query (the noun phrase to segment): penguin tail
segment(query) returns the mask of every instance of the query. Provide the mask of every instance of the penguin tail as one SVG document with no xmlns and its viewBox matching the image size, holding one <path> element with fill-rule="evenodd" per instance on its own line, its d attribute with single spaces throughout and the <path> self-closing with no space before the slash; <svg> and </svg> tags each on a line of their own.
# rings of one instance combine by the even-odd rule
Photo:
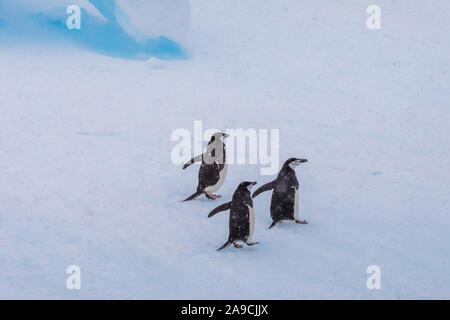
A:
<svg viewBox="0 0 450 320">
<path fill-rule="evenodd" d="M 193 194 L 181 202 L 183 202 L 190 201 L 195 199 L 200 196 L 203 192 L 204 191 L 197 191 L 197 192 Z"/>
<path fill-rule="evenodd" d="M 232 243 L 229 239 L 226 243 L 216 250 L 219 251 L 231 245 L 231 243 Z"/>
<path fill-rule="evenodd" d="M 269 226 L 269 230 L 270 229 L 275 226 L 278 222 L 279 221 L 273 221 L 271 225 Z"/>
</svg>

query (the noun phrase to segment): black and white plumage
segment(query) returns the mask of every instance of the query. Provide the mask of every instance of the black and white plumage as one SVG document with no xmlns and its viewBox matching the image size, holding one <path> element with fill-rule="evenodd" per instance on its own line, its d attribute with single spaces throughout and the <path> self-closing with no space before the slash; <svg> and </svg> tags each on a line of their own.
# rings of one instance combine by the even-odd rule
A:
<svg viewBox="0 0 450 320">
<path fill-rule="evenodd" d="M 306 224 L 307 222 L 299 219 L 299 184 L 295 172 L 295 167 L 302 163 L 307 162 L 307 159 L 290 158 L 285 162 L 276 179 L 275 180 L 264 185 L 257 189 L 253 194 L 253 198 L 266 191 L 273 190 L 270 209 L 271 216 L 273 221 L 269 228 L 269 229 L 284 220 L 291 220 L 301 224 Z"/>
<path fill-rule="evenodd" d="M 246 181 L 239 184 L 239 185 L 233 195 L 232 201 L 219 206 L 209 213 L 208 217 L 212 217 L 217 213 L 223 211 L 230 210 L 229 229 L 229 236 L 227 242 L 218 249 L 217 251 L 224 249 L 232 244 L 239 249 L 243 247 L 237 242 L 242 242 L 250 246 L 257 244 L 259 243 L 251 241 L 253 234 L 255 222 L 255 217 L 252 196 L 251 198 L 250 188 L 256 184 L 256 182 L 250 182 Z"/>
<path fill-rule="evenodd" d="M 193 158 L 186 163 L 182 168 L 185 169 L 195 162 L 202 162 L 199 169 L 197 191 L 192 195 L 183 201 L 189 201 L 195 199 L 204 193 L 206 197 L 213 200 L 219 198 L 220 196 L 214 194 L 223 184 L 225 180 L 227 172 L 226 153 L 226 147 L 223 139 L 229 136 L 225 133 L 217 132 L 212 136 L 204 153 Z"/>
</svg>

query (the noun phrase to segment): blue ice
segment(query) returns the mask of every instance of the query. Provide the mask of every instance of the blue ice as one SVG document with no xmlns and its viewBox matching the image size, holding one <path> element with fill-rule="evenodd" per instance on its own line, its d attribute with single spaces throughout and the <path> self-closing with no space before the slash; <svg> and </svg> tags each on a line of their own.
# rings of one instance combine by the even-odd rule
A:
<svg viewBox="0 0 450 320">
<path fill-rule="evenodd" d="M 0 1 L 0 42 L 8 38 L 37 41 L 62 44 L 68 42 L 92 51 L 113 57 L 144 60 L 153 57 L 167 60 L 172 59 L 183 59 L 188 56 L 180 44 L 164 36 L 159 36 L 143 41 L 138 41 L 125 32 L 116 20 L 114 13 L 117 8 L 114 0 L 88 0 L 107 20 L 106 22 L 95 16 L 91 15 L 82 8 L 82 24 L 81 29 L 69 30 L 66 25 L 67 15 L 65 7 L 57 8 L 52 12 L 33 14 L 14 7 L 13 2 Z"/>
</svg>

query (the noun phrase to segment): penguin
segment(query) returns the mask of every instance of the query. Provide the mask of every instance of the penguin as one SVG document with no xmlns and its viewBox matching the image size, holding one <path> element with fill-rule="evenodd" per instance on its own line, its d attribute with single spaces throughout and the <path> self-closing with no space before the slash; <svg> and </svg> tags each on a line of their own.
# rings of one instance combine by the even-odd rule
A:
<svg viewBox="0 0 450 320">
<path fill-rule="evenodd" d="M 183 201 L 189 201 L 197 198 L 204 193 L 207 198 L 213 200 L 220 198 L 220 195 L 213 194 L 223 185 L 227 174 L 226 151 L 226 146 L 223 140 L 230 136 L 227 134 L 219 132 L 213 134 L 204 153 L 193 158 L 183 165 L 183 169 L 185 169 L 195 162 L 202 162 L 199 169 L 197 191 Z"/>
<path fill-rule="evenodd" d="M 271 215 L 273 221 L 269 228 L 269 229 L 285 220 L 290 220 L 300 224 L 307 224 L 307 221 L 299 219 L 299 184 L 295 172 L 295 168 L 301 163 L 307 162 L 307 159 L 291 158 L 285 162 L 276 179 L 262 186 L 255 191 L 252 196 L 254 198 L 263 192 L 273 190 L 270 209 Z"/>
<path fill-rule="evenodd" d="M 229 236 L 227 242 L 220 247 L 217 251 L 219 251 L 233 244 L 237 248 L 242 248 L 243 246 L 237 242 L 242 242 L 249 246 L 253 246 L 259 243 L 251 241 L 253 234 L 255 222 L 255 216 L 250 189 L 257 183 L 255 182 L 250 182 L 246 181 L 241 183 L 240 183 L 232 197 L 232 201 L 221 205 L 216 208 L 209 213 L 208 218 L 209 218 L 222 211 L 230 210 L 229 229 Z"/>
</svg>

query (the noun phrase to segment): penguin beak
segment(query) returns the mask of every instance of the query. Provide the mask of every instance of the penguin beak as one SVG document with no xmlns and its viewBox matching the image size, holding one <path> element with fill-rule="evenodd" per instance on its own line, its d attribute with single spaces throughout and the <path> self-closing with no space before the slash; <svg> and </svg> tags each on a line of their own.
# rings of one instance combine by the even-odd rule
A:
<svg viewBox="0 0 450 320">
<path fill-rule="evenodd" d="M 228 134 L 224 133 L 222 133 L 223 138 L 227 138 L 230 136 Z"/>
<path fill-rule="evenodd" d="M 250 182 L 247 186 L 247 188 L 250 192 L 250 190 L 253 186 L 257 184 L 257 182 Z"/>
<path fill-rule="evenodd" d="M 297 159 L 293 161 L 290 163 L 294 166 L 297 166 L 302 163 L 304 163 L 308 161 L 307 159 Z"/>
</svg>

